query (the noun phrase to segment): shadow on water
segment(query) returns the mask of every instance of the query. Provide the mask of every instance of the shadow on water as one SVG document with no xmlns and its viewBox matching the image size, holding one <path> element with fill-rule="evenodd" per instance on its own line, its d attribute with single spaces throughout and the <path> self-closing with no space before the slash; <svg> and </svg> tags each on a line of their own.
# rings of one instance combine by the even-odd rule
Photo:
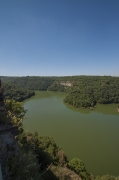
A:
<svg viewBox="0 0 119 180">
<path fill-rule="evenodd" d="M 94 110 L 90 110 L 89 108 L 83 108 L 85 109 L 81 108 L 76 108 L 70 105 L 66 104 L 65 105 L 66 107 L 71 110 L 74 111 L 78 112 L 82 114 L 89 114 L 95 112 L 100 113 L 106 115 L 115 115 L 119 116 L 119 112 L 117 110 L 117 104 L 105 104 L 107 105 L 103 104 L 98 104 L 95 108 Z"/>
<path fill-rule="evenodd" d="M 38 99 L 47 98 L 55 97 L 55 95 L 58 99 L 58 97 L 63 99 L 65 97 L 65 93 L 60 92 L 48 91 L 35 91 L 35 96 L 32 96 L 32 98 L 30 98 L 24 101 L 24 103 L 30 100 L 34 100 Z"/>
<path fill-rule="evenodd" d="M 65 107 L 75 112 L 78 112 L 82 114 L 88 114 L 96 112 L 99 113 L 106 115 L 115 115 L 119 116 L 119 112 L 117 110 L 117 104 L 97 104 L 94 110 L 90 110 L 89 108 L 76 108 L 71 105 L 65 104 L 64 102 L 62 103 L 66 106 Z M 62 99 L 62 102 L 66 94 L 61 92 L 47 91 L 36 91 L 35 93 L 35 97 L 34 95 L 33 97 L 26 100 L 23 102 L 26 103 L 28 101 L 33 100 L 37 100 L 45 98 L 50 98 L 54 97 Z"/>
<path fill-rule="evenodd" d="M 73 111 L 74 111 L 84 114 L 89 114 L 93 111 L 89 109 L 84 108 L 86 109 L 80 108 L 76 108 L 70 105 L 64 103 L 67 108 Z"/>
</svg>

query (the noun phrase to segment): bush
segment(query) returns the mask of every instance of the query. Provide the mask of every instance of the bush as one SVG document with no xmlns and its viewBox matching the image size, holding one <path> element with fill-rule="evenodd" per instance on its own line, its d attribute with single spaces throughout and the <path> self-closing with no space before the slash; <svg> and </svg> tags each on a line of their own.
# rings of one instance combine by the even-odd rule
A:
<svg viewBox="0 0 119 180">
<path fill-rule="evenodd" d="M 90 174 L 87 173 L 84 163 L 79 159 L 77 158 L 73 158 L 70 162 L 69 160 L 68 167 L 76 173 L 83 179 L 88 180 L 89 179 L 90 180 L 91 178 Z"/>
<path fill-rule="evenodd" d="M 12 159 L 8 159 L 8 168 L 10 175 L 11 180 L 13 179 L 18 180 L 40 180 L 40 173 L 38 172 L 39 166 L 37 161 L 35 155 L 34 156 L 31 152 L 27 153 L 23 153 L 23 152 L 13 158 Z"/>
</svg>

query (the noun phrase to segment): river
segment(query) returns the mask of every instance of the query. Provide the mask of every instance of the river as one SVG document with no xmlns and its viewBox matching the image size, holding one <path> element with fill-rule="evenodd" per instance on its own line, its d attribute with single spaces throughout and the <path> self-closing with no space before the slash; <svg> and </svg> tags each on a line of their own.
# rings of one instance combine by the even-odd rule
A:
<svg viewBox="0 0 119 180">
<path fill-rule="evenodd" d="M 52 136 L 57 144 L 63 149 L 69 160 L 75 157 L 80 158 L 84 163 L 88 172 L 89 172 L 95 175 L 100 175 L 109 174 L 117 176 L 119 175 L 119 114 L 117 111 L 117 104 L 105 105 L 99 105 L 92 111 L 87 109 L 83 109 L 79 110 L 72 107 L 63 103 L 63 99 L 65 95 L 64 93 L 44 91 L 36 92 L 36 95 L 24 102 L 24 109 L 28 110 L 26 114 L 27 118 L 24 122 L 24 126 L 25 130 L 32 132 L 37 131 L 39 135 Z"/>
</svg>

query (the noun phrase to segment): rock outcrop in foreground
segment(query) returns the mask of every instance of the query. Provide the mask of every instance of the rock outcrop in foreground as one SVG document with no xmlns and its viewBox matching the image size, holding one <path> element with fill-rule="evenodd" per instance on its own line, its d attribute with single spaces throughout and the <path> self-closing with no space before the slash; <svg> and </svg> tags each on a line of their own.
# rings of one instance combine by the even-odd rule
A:
<svg viewBox="0 0 119 180">
<path fill-rule="evenodd" d="M 10 180 L 8 171 L 7 170 L 7 160 L 15 157 L 13 156 L 19 152 L 19 150 L 15 136 L 19 134 L 18 128 L 17 126 L 13 127 L 13 126 L 10 122 L 10 120 L 8 124 L 5 108 L 4 99 L 2 91 L 1 82 L 1 78 L 0 81 L 0 180 Z"/>
</svg>

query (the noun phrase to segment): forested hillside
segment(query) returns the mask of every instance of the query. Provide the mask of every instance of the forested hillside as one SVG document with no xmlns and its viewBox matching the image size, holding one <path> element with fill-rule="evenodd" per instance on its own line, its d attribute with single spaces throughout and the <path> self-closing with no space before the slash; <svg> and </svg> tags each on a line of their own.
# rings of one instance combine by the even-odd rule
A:
<svg viewBox="0 0 119 180">
<path fill-rule="evenodd" d="M 30 76 L 32 77 L 26 76 L 28 77 L 2 77 L 2 79 L 4 82 L 8 82 L 12 84 L 18 85 L 20 87 L 26 88 L 30 90 L 47 90 L 49 86 L 51 86 L 55 80 L 57 78 L 51 77 L 34 77 Z"/>
<path fill-rule="evenodd" d="M 71 89 L 67 95 L 64 100 L 66 104 L 67 103 L 72 105 L 75 107 L 94 107 L 97 103 L 104 104 L 115 103 L 119 103 L 119 78 L 117 77 L 112 77 L 102 76 L 96 77 L 86 76 L 82 77 L 84 76 L 77 78 L 77 80 L 73 81 L 73 85 Z"/>
<path fill-rule="evenodd" d="M 64 100 L 64 102 L 69 104 L 77 108 L 84 107 L 82 108 L 93 107 L 98 103 L 103 104 L 115 103 L 119 103 L 119 77 L 103 76 L 76 76 L 56 77 L 42 77 L 28 76 L 26 77 L 2 77 L 2 78 L 4 82 L 8 82 L 12 84 L 18 85 L 18 86 L 27 88 L 29 90 L 42 90 L 57 91 L 66 92 L 66 96 Z"/>
<path fill-rule="evenodd" d="M 34 179 L 48 180 L 46 179 L 57 180 L 68 180 L 66 179 L 72 180 L 76 179 L 83 180 L 104 180 L 102 179 L 108 180 L 113 179 L 111 180 L 119 179 L 119 177 L 115 177 L 110 175 L 99 177 L 100 176 L 95 177 L 89 173 L 87 171 L 83 163 L 80 159 L 74 158 L 72 160 L 68 161 L 63 151 L 54 141 L 51 137 L 43 136 L 39 136 L 35 133 L 24 132 L 23 126 L 22 122 L 25 115 L 25 112 L 22 106 L 22 103 L 15 102 L 14 100 L 8 100 L 5 105 L 6 107 L 6 111 L 10 117 L 15 126 L 17 124 L 20 130 L 20 134 L 17 138 L 21 152 L 20 154 L 13 159 L 8 161 L 8 168 L 11 178 L 16 178 L 29 180 L 30 178 Z M 115 102 L 115 103 L 119 102 L 119 78 L 115 77 L 100 77 L 78 76 L 76 77 L 60 77 L 52 79 L 52 78 L 48 81 L 44 77 L 45 81 L 42 80 L 42 88 L 44 83 L 46 87 L 50 90 L 59 90 L 62 86 L 62 91 L 68 92 L 64 100 L 65 102 L 70 104 L 76 107 L 93 107 L 97 103 L 111 103 Z M 25 85 L 25 81 L 23 87 L 18 79 L 11 78 L 8 84 L 8 80 L 2 84 L 4 94 L 6 99 L 14 99 L 18 101 L 21 101 L 35 94 L 33 91 L 24 89 Z M 51 80 L 53 84 L 49 83 Z M 51 85 L 50 86 L 46 83 L 47 82 Z M 33 85 L 31 82 L 31 88 Z"/>
<path fill-rule="evenodd" d="M 31 96 L 35 95 L 35 92 L 30 90 L 28 90 L 24 88 L 19 87 L 19 86 L 7 83 L 3 83 L 3 87 L 2 90 L 3 88 L 3 93 L 6 99 L 13 99 L 17 101 L 22 101 L 26 99 L 31 97 Z"/>
</svg>

